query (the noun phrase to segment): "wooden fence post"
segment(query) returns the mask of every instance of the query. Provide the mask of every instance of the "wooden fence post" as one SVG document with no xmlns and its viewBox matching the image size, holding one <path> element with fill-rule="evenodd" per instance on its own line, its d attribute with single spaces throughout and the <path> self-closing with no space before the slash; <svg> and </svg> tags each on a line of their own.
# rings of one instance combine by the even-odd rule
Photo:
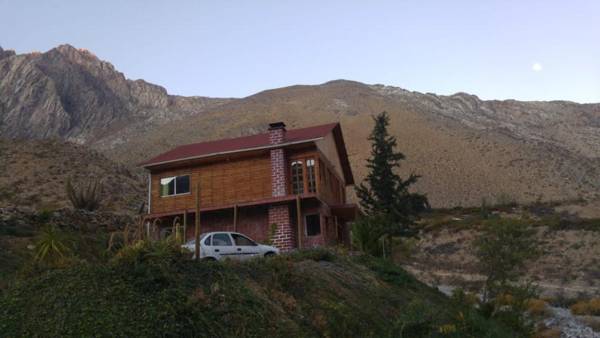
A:
<svg viewBox="0 0 600 338">
<path fill-rule="evenodd" d="M 238 214 L 238 207 L 236 203 L 234 206 L 234 220 L 233 224 L 234 232 L 237 232 Z"/>
<path fill-rule="evenodd" d="M 195 254 L 196 260 L 200 260 L 200 185 L 198 182 L 196 185 L 196 198 L 195 196 L 196 201 L 195 205 L 196 209 L 195 216 Z"/>
<path fill-rule="evenodd" d="M 187 209 L 184 210 L 183 219 L 183 243 L 185 244 L 187 241 Z"/>
<path fill-rule="evenodd" d="M 301 247 L 302 235 L 302 221 L 301 206 L 301 202 L 300 197 L 298 194 L 296 197 L 297 221 L 297 234 L 298 240 L 297 238 L 298 249 L 302 248 Z"/>
</svg>

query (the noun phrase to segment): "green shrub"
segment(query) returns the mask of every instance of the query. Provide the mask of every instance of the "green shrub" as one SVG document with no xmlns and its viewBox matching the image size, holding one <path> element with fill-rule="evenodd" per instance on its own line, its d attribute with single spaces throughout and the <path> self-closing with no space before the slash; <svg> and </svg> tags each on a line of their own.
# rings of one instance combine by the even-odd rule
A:
<svg viewBox="0 0 600 338">
<path fill-rule="evenodd" d="M 98 180 L 91 180 L 84 186 L 75 187 L 72 183 L 70 178 L 66 180 L 65 190 L 68 198 L 74 208 L 91 211 L 97 210 L 100 207 L 102 191 L 102 183 Z"/>
<path fill-rule="evenodd" d="M 38 235 L 35 244 L 35 254 L 34 258 L 36 262 L 52 267 L 62 266 L 67 263 L 72 256 L 72 239 L 64 232 L 53 226 L 45 226 Z"/>
<path fill-rule="evenodd" d="M 366 216 L 357 220 L 352 224 L 351 237 L 353 247 L 365 253 L 376 256 L 382 256 L 382 249 L 381 240 L 386 232 L 385 230 L 388 220 L 383 216 L 381 216 Z"/>
<path fill-rule="evenodd" d="M 110 262 L 102 264 L 76 264 L 65 269 L 48 271 L 19 281 L 0 294 L 0 332 L 6 336 L 48 336 L 75 337 L 104 335 L 108 336 L 237 337 L 277 336 L 304 337 L 326 336 L 335 337 L 515 337 L 511 331 L 483 317 L 476 310 L 460 311 L 441 293 L 420 283 L 404 270 L 388 261 L 367 255 L 341 257 L 328 250 L 306 250 L 290 255 L 282 255 L 267 259 L 256 259 L 245 262 L 230 261 L 220 262 L 191 261 L 181 257 L 176 247 L 168 241 L 155 242 L 140 242 L 120 250 Z"/>
</svg>

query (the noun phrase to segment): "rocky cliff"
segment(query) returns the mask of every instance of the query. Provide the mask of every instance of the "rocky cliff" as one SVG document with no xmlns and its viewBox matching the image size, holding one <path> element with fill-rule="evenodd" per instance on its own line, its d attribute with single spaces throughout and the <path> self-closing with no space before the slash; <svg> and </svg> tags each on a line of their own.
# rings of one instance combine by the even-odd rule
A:
<svg viewBox="0 0 600 338">
<path fill-rule="evenodd" d="M 87 50 L 75 48 L 69 45 L 62 45 L 44 53 L 34 53 L 17 55 L 13 52 L 0 50 L 0 135 L 12 138 L 39 138 L 56 137 L 75 141 L 81 143 L 91 143 L 108 135 L 125 132 L 132 129 L 144 129 L 168 121 L 181 119 L 198 113 L 209 107 L 218 105 L 228 100 L 202 97 L 192 97 L 186 98 L 169 95 L 164 88 L 139 80 L 128 80 L 109 63 L 101 60 Z"/>
</svg>

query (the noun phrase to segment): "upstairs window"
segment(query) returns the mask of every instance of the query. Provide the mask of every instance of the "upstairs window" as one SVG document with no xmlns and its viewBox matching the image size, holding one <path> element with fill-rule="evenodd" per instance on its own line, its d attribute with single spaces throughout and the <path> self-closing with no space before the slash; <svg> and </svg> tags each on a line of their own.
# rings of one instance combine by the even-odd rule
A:
<svg viewBox="0 0 600 338">
<path fill-rule="evenodd" d="M 309 159 L 306 161 L 307 169 L 307 174 L 308 192 L 310 193 L 314 193 L 316 192 L 316 188 L 315 167 L 315 160 L 313 159 Z"/>
<path fill-rule="evenodd" d="M 167 196 L 171 196 L 175 195 L 186 194 L 190 192 L 190 175 L 183 175 L 181 176 L 177 176 L 162 178 L 160 181 L 160 197 Z"/>
<path fill-rule="evenodd" d="M 299 160 L 291 162 L 291 176 L 292 194 L 300 194 L 304 193 L 303 167 L 303 162 Z"/>
</svg>

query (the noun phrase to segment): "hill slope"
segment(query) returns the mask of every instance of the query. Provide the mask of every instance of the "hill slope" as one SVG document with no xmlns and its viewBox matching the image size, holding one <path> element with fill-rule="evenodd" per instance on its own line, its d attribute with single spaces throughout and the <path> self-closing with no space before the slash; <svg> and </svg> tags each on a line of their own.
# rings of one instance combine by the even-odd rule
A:
<svg viewBox="0 0 600 338">
<path fill-rule="evenodd" d="M 87 51 L 64 45 L 46 52 L 16 55 L 12 52 L 0 50 L 0 136 L 12 138 L 35 138 L 58 137 L 83 143 L 100 150 L 119 162 L 133 164 L 180 144 L 249 134 L 264 130 L 268 122 L 283 120 L 292 128 L 334 121 L 341 121 L 357 182 L 365 176 L 364 164 L 370 149 L 366 140 L 372 125 L 370 116 L 387 109 L 392 119 L 391 132 L 398 138 L 399 149 L 407 155 L 403 174 L 414 171 L 424 176 L 416 189 L 428 194 L 434 206 L 479 205 L 483 197 L 492 200 L 501 195 L 527 202 L 541 197 L 547 200 L 600 199 L 600 104 L 581 104 L 559 101 L 548 102 L 486 101 L 465 93 L 446 96 L 406 91 L 400 88 L 340 80 L 312 86 L 295 86 L 269 90 L 241 99 L 216 99 L 168 95 L 164 88 L 144 82 L 128 80 L 112 66 Z"/>
<path fill-rule="evenodd" d="M 102 208 L 106 210 L 119 211 L 133 211 L 137 210 L 145 197 L 143 176 L 131 170 L 127 166 L 114 162 L 101 154 L 84 146 L 57 140 L 0 140 L 0 207 L 5 207 L 10 205 L 19 206 L 28 206 L 38 209 L 46 209 L 50 210 L 70 206 L 65 191 L 66 180 L 71 179 L 74 185 L 85 184 L 91 179 L 100 179 L 103 183 L 103 197 Z"/>
<path fill-rule="evenodd" d="M 169 123 L 156 130 L 142 134 L 122 148 L 110 148 L 110 142 L 97 145 L 117 160 L 142 159 L 180 144 L 225 137 L 249 134 L 264 130 L 268 122 L 282 119 L 291 128 L 335 121 L 341 122 L 355 176 L 359 181 L 365 174 L 365 160 L 369 155 L 370 147 L 366 139 L 372 127 L 371 116 L 385 110 L 391 115 L 390 132 L 398 138 L 399 149 L 407 155 L 403 174 L 414 171 L 424 176 L 416 189 L 428 194 L 434 206 L 478 205 L 483 197 L 491 200 L 500 195 L 507 195 L 522 201 L 532 201 L 541 196 L 545 199 L 560 200 L 578 198 L 597 199 L 600 186 L 600 130 L 597 126 L 600 113 L 597 105 L 584 106 L 570 103 L 533 103 L 481 101 L 472 96 L 461 94 L 449 97 L 407 92 L 402 90 L 347 81 L 335 81 L 317 86 L 295 86 L 266 91 L 246 98 L 233 101 L 183 121 Z M 582 106 L 581 119 L 570 112 L 558 113 L 563 105 L 576 109 Z M 568 136 L 584 128 L 589 135 L 584 142 Z M 550 106 L 557 116 L 554 122 L 544 118 L 545 106 Z M 515 111 L 522 111 L 521 115 L 530 117 L 519 118 Z M 556 125 L 557 132 L 553 134 L 552 127 L 546 125 Z M 571 133 L 560 133 L 568 129 Z"/>
<path fill-rule="evenodd" d="M 512 333 L 490 320 L 486 320 L 474 311 L 459 308 L 439 292 L 420 283 L 401 269 L 385 262 L 367 257 L 338 257 L 323 251 L 301 252 L 293 255 L 244 262 L 201 262 L 179 259 L 178 254 L 142 245 L 129 249 L 114 262 L 104 265 L 79 265 L 63 270 L 48 272 L 15 284 L 0 295 L 0 331 L 10 336 L 89 336 L 101 333 L 109 336 L 148 337 L 154 336 L 239 337 L 315 337 L 320 336 L 343 337 L 512 337 Z M 447 335 L 440 334 L 443 325 L 450 328 Z"/>
</svg>

